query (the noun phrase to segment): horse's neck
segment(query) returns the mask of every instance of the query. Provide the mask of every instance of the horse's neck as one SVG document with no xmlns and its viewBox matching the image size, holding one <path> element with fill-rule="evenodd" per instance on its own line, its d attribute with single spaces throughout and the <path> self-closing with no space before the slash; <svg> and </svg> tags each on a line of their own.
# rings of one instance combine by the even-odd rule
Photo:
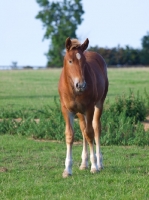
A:
<svg viewBox="0 0 149 200">
<path fill-rule="evenodd" d="M 72 95 L 74 95 L 74 89 L 73 82 L 68 75 L 64 67 L 63 72 L 63 80 L 66 87 L 65 86 L 65 90 L 66 90 Z"/>
</svg>

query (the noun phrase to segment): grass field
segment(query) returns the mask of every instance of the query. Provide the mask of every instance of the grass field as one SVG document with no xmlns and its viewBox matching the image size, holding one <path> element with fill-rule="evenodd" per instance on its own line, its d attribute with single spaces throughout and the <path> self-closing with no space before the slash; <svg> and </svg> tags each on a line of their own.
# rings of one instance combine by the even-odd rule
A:
<svg viewBox="0 0 149 200">
<path fill-rule="evenodd" d="M 58 96 L 57 88 L 59 76 L 61 70 L 52 69 L 50 70 L 25 70 L 4 71 L 0 72 L 0 92 L 1 96 L 0 101 L 0 107 L 13 107 L 16 109 L 18 109 L 22 107 L 41 108 L 42 108 L 42 106 L 54 104 L 53 103 L 54 96 Z"/>
<path fill-rule="evenodd" d="M 108 200 L 130 200 L 134 199 L 139 200 L 149 200 L 149 146 L 142 147 L 134 146 L 103 146 L 102 150 L 104 158 L 104 170 L 97 174 L 90 174 L 89 169 L 85 171 L 80 171 L 79 167 L 81 159 L 81 154 L 82 144 L 74 145 L 73 150 L 73 176 L 66 179 L 61 178 L 64 167 L 65 153 L 66 150 L 65 143 L 58 143 L 47 141 L 39 141 L 18 135 L 12 136 L 7 134 L 5 135 L 0 135 L 0 199 L 5 200 L 71 200 L 97 200 L 101 199 Z M 0 110 L 4 108 L 6 112 L 12 108 L 15 110 L 26 108 L 30 108 L 41 109 L 45 106 L 54 106 L 54 96 L 58 97 L 57 85 L 61 69 L 50 69 L 48 70 L 0 71 Z M 144 88 L 149 94 L 149 68 L 131 68 L 129 69 L 108 69 L 109 81 L 110 85 L 108 95 L 109 102 L 113 102 L 116 96 L 124 93 L 128 95 L 130 87 L 135 94 L 138 91 L 144 98 Z"/>
<path fill-rule="evenodd" d="M 7 172 L 0 173 L 0 199 L 3 200 L 48 200 L 97 200 L 101 199 L 108 200 L 148 200 L 149 198 L 149 153 L 149 147 L 135 147 L 137 146 L 124 147 L 118 146 L 102 147 L 102 150 L 104 158 L 104 170 L 97 174 L 90 174 L 89 169 L 85 171 L 80 171 L 79 169 L 82 145 L 74 145 L 73 150 L 73 176 L 66 179 L 61 178 L 64 166 L 65 152 L 65 143 L 57 143 L 31 140 L 27 138 L 16 136 L 10 136 L 6 135 L 4 136 L 0 136 L 0 156 L 1 166 L 7 168 Z"/>
<path fill-rule="evenodd" d="M 54 106 L 54 96 L 58 97 L 58 93 L 57 89 L 58 81 L 60 75 L 61 69 L 52 69 L 48 70 L 27 70 L 21 71 L 23 70 L 5 71 L 0 71 L 0 108 L 8 108 L 12 107 L 16 109 L 19 109 L 23 107 L 35 108 L 42 109 L 43 106 L 50 105 Z M 149 90 L 149 68 L 126 68 L 122 69 L 108 69 L 109 83 L 109 91 L 107 97 L 111 103 L 117 95 L 124 93 L 128 94 L 130 88 L 132 88 L 135 93 L 140 92 L 140 95 L 144 95 L 144 89 Z"/>
</svg>

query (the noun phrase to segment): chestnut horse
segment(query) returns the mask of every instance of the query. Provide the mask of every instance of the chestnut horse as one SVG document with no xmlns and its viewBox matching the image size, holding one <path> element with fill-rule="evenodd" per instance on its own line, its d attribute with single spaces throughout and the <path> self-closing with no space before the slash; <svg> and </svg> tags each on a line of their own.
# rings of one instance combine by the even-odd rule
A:
<svg viewBox="0 0 149 200">
<path fill-rule="evenodd" d="M 102 155 L 100 149 L 100 140 L 101 124 L 100 120 L 102 112 L 104 100 L 105 100 L 108 89 L 108 85 L 107 70 L 106 64 L 104 60 L 98 53 L 94 52 L 84 51 L 88 48 L 89 41 L 87 38 L 83 44 L 82 44 L 76 39 L 67 38 L 65 45 L 66 49 L 66 53 L 64 57 L 63 69 L 60 77 L 58 89 L 59 91 L 61 106 L 62 113 L 66 124 L 65 129 L 66 143 L 67 149 L 65 163 L 65 168 L 63 173 L 63 177 L 68 177 L 66 176 L 72 175 L 72 146 L 74 138 L 73 120 L 75 115 L 77 115 L 79 119 L 80 127 L 83 137 L 83 142 L 82 161 L 80 169 L 84 169 L 88 168 L 88 143 L 90 150 L 91 173 L 99 172 L 98 171 L 103 168 L 102 159 Z M 94 138 L 96 145 L 96 153 L 95 155 L 94 148 Z"/>
</svg>

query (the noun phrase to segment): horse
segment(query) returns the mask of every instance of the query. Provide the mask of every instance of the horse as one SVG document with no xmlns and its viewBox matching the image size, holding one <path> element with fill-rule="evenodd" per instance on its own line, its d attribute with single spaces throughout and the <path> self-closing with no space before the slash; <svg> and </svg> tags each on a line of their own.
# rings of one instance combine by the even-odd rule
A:
<svg viewBox="0 0 149 200">
<path fill-rule="evenodd" d="M 74 139 L 74 130 L 73 125 L 74 117 L 77 116 L 79 120 L 79 123 L 83 138 L 82 161 L 80 167 L 81 170 L 88 168 L 88 145 L 90 150 L 91 173 L 95 173 L 99 171 L 103 168 L 102 158 L 102 154 L 100 148 L 100 143 L 101 123 L 100 119 L 102 114 L 104 100 L 105 100 L 108 90 L 107 66 L 102 56 L 95 52 L 89 51 L 84 51 L 87 49 L 89 42 L 88 37 L 82 45 L 77 39 L 71 39 L 68 37 L 65 42 L 66 53 L 65 53 L 63 62 L 63 66 L 58 85 L 58 89 L 60 98 L 61 109 L 65 122 L 65 129 L 66 151 L 65 168 L 63 174 L 64 178 L 72 175 L 72 147 Z M 94 148 L 94 141 L 96 144 L 96 155 Z"/>
</svg>

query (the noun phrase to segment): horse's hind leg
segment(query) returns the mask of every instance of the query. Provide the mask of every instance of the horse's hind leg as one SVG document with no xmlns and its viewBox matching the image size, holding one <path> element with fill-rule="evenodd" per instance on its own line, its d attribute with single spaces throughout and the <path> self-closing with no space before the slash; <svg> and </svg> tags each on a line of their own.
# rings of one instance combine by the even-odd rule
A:
<svg viewBox="0 0 149 200">
<path fill-rule="evenodd" d="M 82 161 L 80 167 L 81 170 L 87 169 L 88 167 L 88 148 L 87 148 L 88 146 L 87 141 L 84 135 L 85 127 L 86 129 L 86 124 L 84 115 L 83 115 L 79 113 L 77 115 L 79 119 L 80 128 L 82 133 L 83 139 L 83 144 L 82 157 L 81 155 Z"/>
<path fill-rule="evenodd" d="M 80 166 L 80 170 L 83 170 L 88 168 L 88 147 L 87 149 L 88 145 L 87 142 L 83 134 L 83 145 L 82 156 L 81 154 L 82 161 Z"/>
<path fill-rule="evenodd" d="M 95 107 L 93 121 L 93 127 L 95 136 L 93 137 L 95 137 L 96 149 L 97 164 L 98 170 L 99 170 L 103 168 L 102 157 L 102 155 L 100 149 L 100 141 L 101 125 L 100 118 L 102 113 L 103 105 L 102 103 L 98 102 Z"/>
<path fill-rule="evenodd" d="M 89 107 L 91 108 L 87 110 L 86 115 L 86 122 L 85 137 L 89 145 L 90 150 L 90 154 L 91 168 L 90 172 L 93 173 L 94 173 L 98 172 L 97 161 L 96 156 L 94 150 L 94 130 L 92 124 L 93 117 L 94 111 L 94 106 L 91 106 L 93 107 Z"/>
</svg>

